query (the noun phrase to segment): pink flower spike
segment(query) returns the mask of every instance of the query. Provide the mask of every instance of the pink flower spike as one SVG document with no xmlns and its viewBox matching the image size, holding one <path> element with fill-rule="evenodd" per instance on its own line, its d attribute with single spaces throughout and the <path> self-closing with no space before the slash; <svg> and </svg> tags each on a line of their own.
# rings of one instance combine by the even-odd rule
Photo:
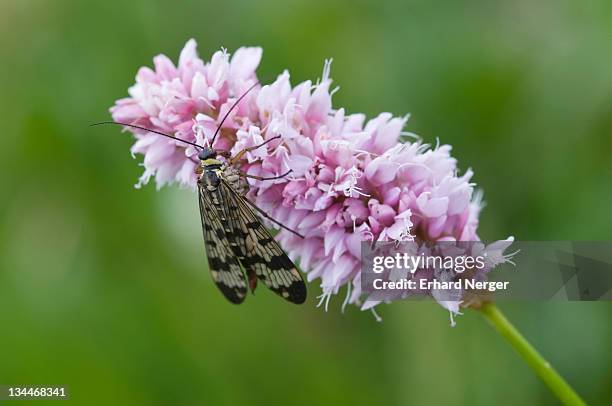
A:
<svg viewBox="0 0 612 406">
<path fill-rule="evenodd" d="M 234 155 L 246 148 L 252 148 L 274 137 L 279 139 L 245 153 L 236 165 L 247 174 L 268 177 L 290 173 L 279 179 L 261 181 L 250 179 L 247 197 L 270 216 L 293 228 L 306 237 L 302 239 L 286 230 L 280 230 L 276 237 L 290 257 L 297 260 L 310 281 L 318 279 L 324 293 L 320 303 L 328 307 L 331 297 L 342 291 L 345 305 L 352 304 L 371 311 L 381 302 L 369 299 L 362 291 L 360 283 L 361 243 L 365 241 L 414 241 L 425 244 L 440 241 L 478 241 L 478 222 L 482 207 L 481 194 L 474 189 L 471 169 L 459 177 L 457 162 L 451 155 L 451 146 L 437 143 L 433 148 L 419 141 L 400 143 L 407 118 L 383 113 L 369 120 L 362 114 L 349 114 L 343 108 L 333 107 L 329 61 L 325 63 L 321 80 L 317 82 L 307 81 L 291 86 L 289 71 L 282 72 L 273 82 L 257 85 L 228 116 L 215 141 L 215 148 L 230 151 Z M 176 65 L 165 55 L 155 56 L 152 67 L 140 68 L 127 98 L 119 99 L 110 110 L 114 120 L 163 132 L 180 140 L 170 140 L 154 133 L 128 128 L 136 139 L 130 152 L 143 156 L 144 171 L 138 182 L 137 188 L 154 179 L 158 188 L 173 183 L 190 188 L 196 187 L 197 148 L 179 141 L 183 140 L 203 146 L 210 142 L 224 115 L 249 87 L 258 82 L 256 71 L 262 57 L 262 49 L 257 47 L 238 48 L 232 56 L 225 50 L 216 51 L 207 62 L 198 56 L 196 40 L 191 39 L 185 44 Z M 476 248 L 487 253 L 489 267 L 512 260 L 512 254 L 505 253 L 513 240 L 509 239 Z M 451 313 L 451 318 L 460 313 L 461 297 L 456 300 L 440 300 L 437 292 L 427 292 Z"/>
</svg>

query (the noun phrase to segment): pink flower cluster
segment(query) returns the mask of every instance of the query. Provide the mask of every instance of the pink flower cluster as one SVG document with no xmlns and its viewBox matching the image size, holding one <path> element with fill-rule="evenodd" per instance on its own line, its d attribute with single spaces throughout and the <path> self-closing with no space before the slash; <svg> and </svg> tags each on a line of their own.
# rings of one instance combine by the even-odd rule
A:
<svg viewBox="0 0 612 406">
<path fill-rule="evenodd" d="M 293 170 L 288 177 L 272 181 L 250 182 L 249 197 L 274 218 L 304 235 L 305 240 L 283 230 L 277 236 L 283 247 L 308 275 L 308 280 L 320 279 L 325 302 L 347 284 L 346 303 L 360 304 L 363 309 L 373 307 L 362 294 L 360 286 L 360 242 L 373 240 L 478 241 L 477 228 L 481 206 L 479 197 L 471 182 L 472 170 L 458 176 L 457 162 L 450 154 L 451 146 L 439 145 L 433 148 L 416 140 L 405 143 L 403 129 L 408 119 L 384 113 L 368 121 L 363 114 L 348 114 L 342 109 L 332 109 L 332 91 L 328 61 L 317 84 L 307 81 L 292 87 L 288 72 L 282 73 L 273 83 L 255 88 L 240 103 L 224 123 L 214 147 L 234 153 L 279 135 L 281 139 L 246 154 L 241 168 L 252 175 L 275 176 Z M 262 55 L 261 48 L 239 48 L 231 58 L 225 50 L 214 53 L 208 64 L 197 56 L 195 40 L 189 40 L 181 53 L 177 67 L 163 54 L 154 58 L 154 70 L 144 67 L 138 71 L 135 85 L 129 89 L 130 98 L 118 100 L 111 110 L 114 120 L 138 125 L 171 134 L 178 138 L 203 145 L 210 141 L 221 119 L 236 100 L 257 81 L 255 72 Z M 144 155 L 144 172 L 137 186 L 147 183 L 153 175 L 158 187 L 173 182 L 192 187 L 196 185 L 194 148 L 152 133 L 130 129 L 137 138 L 131 152 Z M 458 312 L 458 303 L 440 303 L 453 312 Z"/>
</svg>

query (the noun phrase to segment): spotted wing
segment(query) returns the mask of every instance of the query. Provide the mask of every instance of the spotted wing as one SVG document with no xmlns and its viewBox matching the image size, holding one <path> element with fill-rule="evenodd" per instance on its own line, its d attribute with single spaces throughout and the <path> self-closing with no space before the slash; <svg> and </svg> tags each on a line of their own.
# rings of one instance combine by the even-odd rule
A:
<svg viewBox="0 0 612 406">
<path fill-rule="evenodd" d="M 287 300 L 297 304 L 303 303 L 306 298 L 306 286 L 299 272 L 275 239 L 270 234 L 244 198 L 234 191 L 226 181 L 222 180 L 218 188 L 221 198 L 229 203 L 228 207 L 237 208 L 228 212 L 230 227 L 234 230 L 233 234 L 235 249 L 241 253 L 240 258 L 241 265 L 249 275 L 252 271 L 267 287 Z"/>
<path fill-rule="evenodd" d="M 244 302 L 247 291 L 247 282 L 238 260 L 230 243 L 224 223 L 225 218 L 219 217 L 225 212 L 222 210 L 224 202 L 218 199 L 219 195 L 218 191 L 208 191 L 205 186 L 199 184 L 199 202 L 202 226 L 210 271 L 214 281 L 223 294 L 231 302 L 237 304 Z"/>
</svg>

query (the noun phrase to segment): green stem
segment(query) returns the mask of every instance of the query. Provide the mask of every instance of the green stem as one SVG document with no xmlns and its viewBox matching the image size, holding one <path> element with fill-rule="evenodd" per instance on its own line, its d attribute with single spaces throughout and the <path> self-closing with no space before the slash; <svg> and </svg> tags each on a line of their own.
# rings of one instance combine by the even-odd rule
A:
<svg viewBox="0 0 612 406">
<path fill-rule="evenodd" d="M 483 305 L 480 309 L 482 313 L 496 330 L 505 338 L 535 372 L 547 385 L 550 389 L 563 404 L 568 405 L 584 405 L 586 404 L 564 379 L 518 331 L 506 318 L 497 307 L 494 303 L 488 302 Z"/>
</svg>

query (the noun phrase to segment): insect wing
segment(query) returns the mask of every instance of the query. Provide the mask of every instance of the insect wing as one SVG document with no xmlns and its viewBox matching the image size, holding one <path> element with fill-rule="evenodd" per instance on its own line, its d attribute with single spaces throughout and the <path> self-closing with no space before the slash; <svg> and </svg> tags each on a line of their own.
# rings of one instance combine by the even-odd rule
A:
<svg viewBox="0 0 612 406">
<path fill-rule="evenodd" d="M 270 234 L 261 221 L 248 204 L 239 194 L 234 191 L 226 181 L 222 180 L 219 185 L 218 189 L 223 200 L 233 203 L 238 209 L 229 211 L 229 222 L 234 230 L 233 234 L 234 242 L 239 246 L 242 253 L 240 260 L 241 265 L 247 272 L 254 271 L 257 276 L 267 287 L 287 300 L 297 304 L 303 303 L 306 298 L 306 286 L 298 270 L 277 242 Z"/>
<path fill-rule="evenodd" d="M 232 248 L 225 228 L 219 214 L 219 210 L 217 206 L 223 204 L 223 202 L 212 198 L 220 196 L 215 192 L 208 191 L 204 185 L 198 185 L 199 195 L 199 202 L 202 226 L 209 266 L 212 277 L 217 286 L 228 300 L 233 303 L 238 304 L 244 301 L 247 291 L 247 282 L 238 260 Z"/>
</svg>

